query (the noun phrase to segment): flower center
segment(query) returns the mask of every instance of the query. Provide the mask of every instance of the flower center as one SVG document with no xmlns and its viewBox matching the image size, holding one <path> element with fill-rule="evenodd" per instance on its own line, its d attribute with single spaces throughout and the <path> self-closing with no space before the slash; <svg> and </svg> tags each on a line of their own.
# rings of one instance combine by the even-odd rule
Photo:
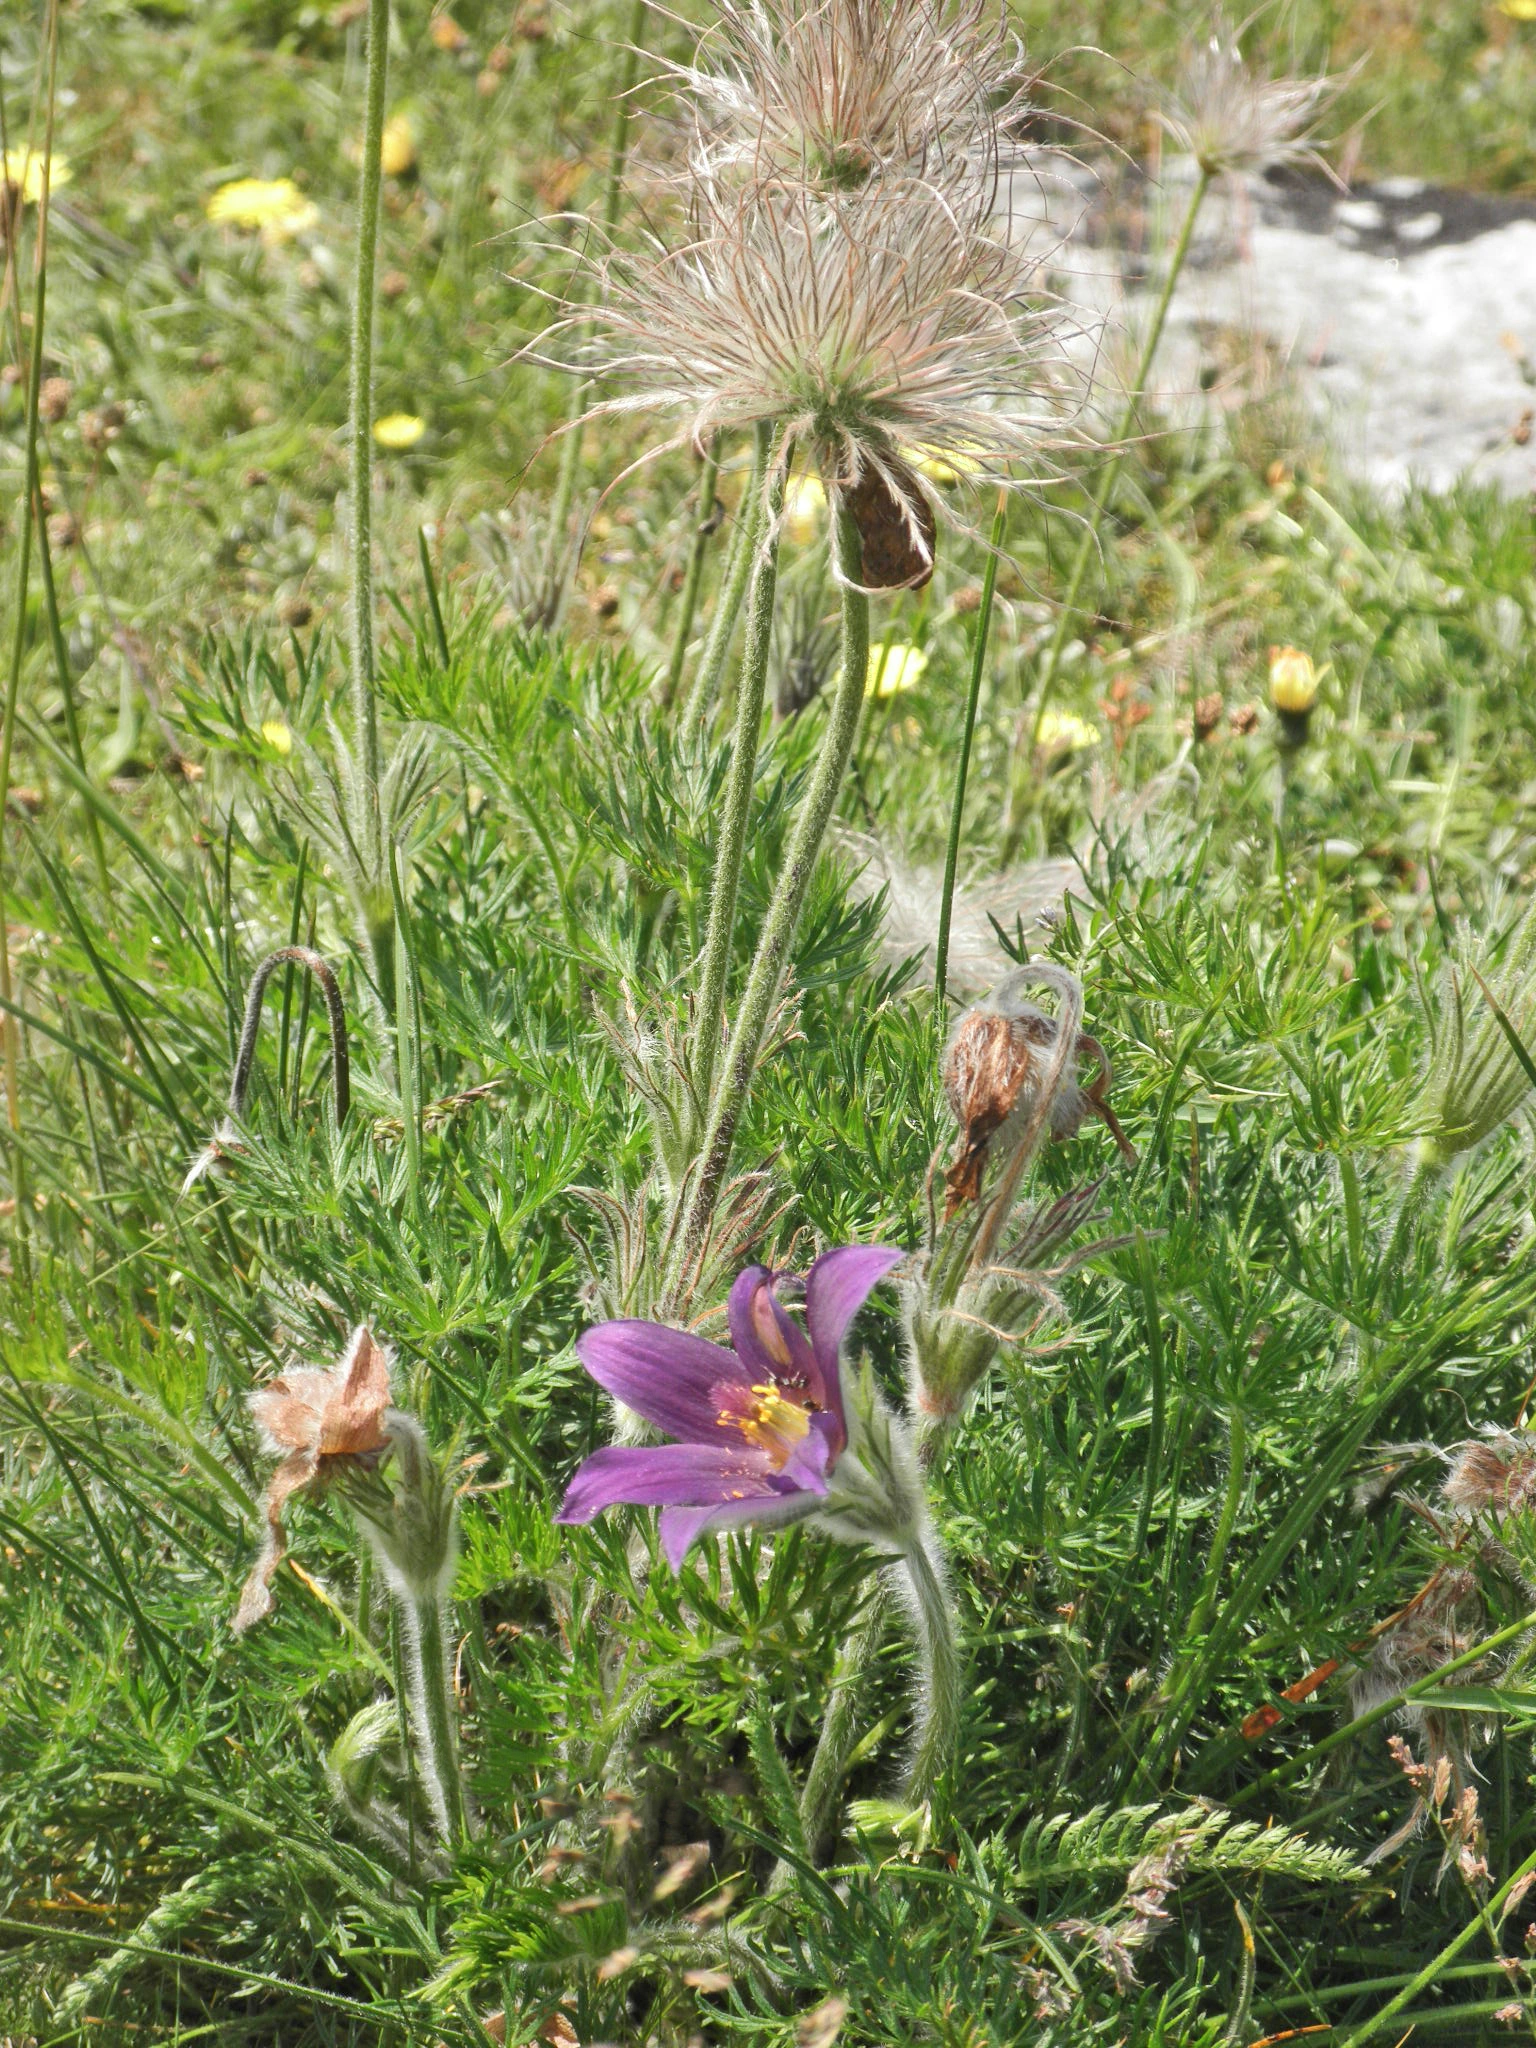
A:
<svg viewBox="0 0 1536 2048">
<path fill-rule="evenodd" d="M 788 1397 L 779 1386 L 770 1383 L 752 1386 L 750 1403 L 742 1395 L 743 1407 L 722 1407 L 718 1416 L 719 1426 L 737 1428 L 754 1447 L 767 1453 L 779 1469 L 810 1432 L 810 1410 Z"/>
</svg>

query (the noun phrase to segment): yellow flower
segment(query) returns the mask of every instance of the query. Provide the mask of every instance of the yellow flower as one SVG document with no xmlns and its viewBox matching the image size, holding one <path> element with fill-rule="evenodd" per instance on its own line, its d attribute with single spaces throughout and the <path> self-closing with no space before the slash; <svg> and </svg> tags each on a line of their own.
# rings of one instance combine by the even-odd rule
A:
<svg viewBox="0 0 1536 2048">
<path fill-rule="evenodd" d="M 1318 677 L 1312 659 L 1308 654 L 1292 646 L 1271 647 L 1269 654 L 1269 684 L 1271 704 L 1280 713 L 1303 714 L 1311 711 L 1317 697 Z"/>
<path fill-rule="evenodd" d="M 401 178 L 415 170 L 417 162 L 417 149 L 414 125 L 409 115 L 403 113 L 392 116 L 384 126 L 381 139 L 380 165 L 384 175 Z"/>
<path fill-rule="evenodd" d="M 922 649 L 903 643 L 877 643 L 869 648 L 866 690 L 866 697 L 886 699 L 909 690 L 920 681 L 928 664 L 928 656 Z"/>
<path fill-rule="evenodd" d="M 1536 0 L 1498 0 L 1499 10 L 1509 18 L 1523 22 L 1536 22 Z"/>
<path fill-rule="evenodd" d="M 210 196 L 205 206 L 209 220 L 260 231 L 263 242 L 273 246 L 305 233 L 317 225 L 320 218 L 319 208 L 301 192 L 292 179 L 286 177 L 273 180 L 241 179 L 224 184 Z"/>
<path fill-rule="evenodd" d="M 783 526 L 785 536 L 793 546 L 801 547 L 809 545 L 817 538 L 827 502 L 825 490 L 818 477 L 802 476 L 792 480 L 786 492 Z"/>
<path fill-rule="evenodd" d="M 918 446 L 904 446 L 897 450 L 902 459 L 931 482 L 943 486 L 951 485 L 982 473 L 983 463 L 970 454 L 956 450 L 943 454 Z"/>
<path fill-rule="evenodd" d="M 1102 734 L 1091 722 L 1071 712 L 1047 709 L 1041 718 L 1037 736 L 1040 749 L 1046 754 L 1067 753 L 1089 749 L 1101 743 Z"/>
<path fill-rule="evenodd" d="M 393 451 L 408 450 L 420 441 L 426 430 L 426 423 L 421 417 L 405 413 L 393 413 L 377 419 L 373 428 L 373 437 L 380 446 Z"/>
<path fill-rule="evenodd" d="M 6 150 L 4 160 L 4 176 L 6 183 L 20 188 L 24 204 L 40 203 L 43 181 L 44 157 L 23 148 Z M 49 163 L 49 190 L 56 191 L 72 181 L 72 173 L 69 160 L 63 153 L 54 152 Z"/>
<path fill-rule="evenodd" d="M 261 726 L 262 738 L 280 755 L 286 757 L 292 753 L 293 740 L 290 728 L 285 721 L 280 718 L 264 720 Z"/>
</svg>

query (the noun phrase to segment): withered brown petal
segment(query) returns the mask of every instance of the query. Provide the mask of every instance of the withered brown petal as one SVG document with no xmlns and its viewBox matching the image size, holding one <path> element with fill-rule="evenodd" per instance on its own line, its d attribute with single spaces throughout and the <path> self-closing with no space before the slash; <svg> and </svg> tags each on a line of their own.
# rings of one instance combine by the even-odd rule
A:
<svg viewBox="0 0 1536 2048">
<path fill-rule="evenodd" d="M 858 481 L 844 491 L 844 501 L 861 539 L 863 585 L 872 589 L 922 588 L 931 579 L 936 538 L 935 518 L 916 476 L 904 464 L 888 458 L 885 466 L 898 488 L 872 467 L 866 467 Z M 914 517 L 925 545 L 919 549 L 911 529 Z"/>
</svg>

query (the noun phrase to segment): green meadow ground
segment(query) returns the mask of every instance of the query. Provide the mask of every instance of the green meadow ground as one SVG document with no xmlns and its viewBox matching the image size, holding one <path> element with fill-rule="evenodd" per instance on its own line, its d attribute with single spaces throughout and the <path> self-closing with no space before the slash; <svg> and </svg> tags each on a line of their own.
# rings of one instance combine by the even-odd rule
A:
<svg viewBox="0 0 1536 2048">
<path fill-rule="evenodd" d="M 645 1515 L 555 1531 L 549 1515 L 605 1419 L 570 1347 L 610 1241 L 587 1190 L 641 1185 L 648 1128 L 603 1022 L 668 1001 L 698 950 L 727 746 L 683 742 L 654 689 L 694 521 L 689 463 L 669 456 L 603 502 L 559 634 L 519 623 L 568 391 L 516 356 L 566 267 L 536 218 L 599 205 L 628 7 L 457 4 L 458 47 L 414 0 L 396 10 L 390 105 L 413 124 L 417 166 L 385 185 L 377 407 L 425 421 L 414 447 L 378 455 L 382 689 L 390 731 L 420 734 L 424 784 L 403 855 L 400 1028 L 369 1005 L 316 776 L 344 697 L 347 306 L 362 80 L 358 10 L 258 0 L 64 6 L 45 371 L 71 387 L 42 451 L 56 614 L 33 561 L 4 861 L 20 1075 L 0 1320 L 0 2038 L 9 2043 L 471 2044 L 504 2008 L 510 2039 L 585 2043 L 1222 2043 L 1500 2039 L 1536 2033 L 1525 1902 L 1488 1907 L 1536 1850 L 1528 1632 L 1536 1623 L 1536 1530 L 1468 1542 L 1436 1506 L 1440 1448 L 1521 1416 L 1536 1370 L 1528 1134 L 1496 1136 L 1393 1244 L 1442 973 L 1464 926 L 1496 957 L 1536 876 L 1532 508 L 1471 489 L 1384 507 L 1344 483 L 1283 397 L 1238 414 L 1229 440 L 1152 438 L 1119 482 L 1094 622 L 1059 692 L 1100 743 L 1037 760 L 1014 734 L 1077 536 L 1072 488 L 1013 514 L 971 777 L 964 870 L 1079 852 L 1086 877 L 1049 950 L 1081 974 L 1138 1167 L 1092 1125 L 1041 1162 L 1047 1190 L 1102 1174 L 1103 1251 L 1061 1283 L 1061 1316 L 995 1373 L 935 1479 L 970 1662 L 950 1832 L 931 1845 L 855 1830 L 832 1871 L 766 1894 L 867 1561 L 802 1532 L 702 1547 L 677 1578 L 652 1560 Z M 408 1403 L 468 1464 L 453 1615 L 478 1834 L 450 1865 L 394 1866 L 335 1809 L 325 1759 L 353 1714 L 396 1684 L 389 1625 L 338 1500 L 298 1503 L 273 1619 L 231 1638 L 265 1470 L 244 1407 L 251 1386 L 365 1316 L 396 1344 Z M 737 1157 L 773 1175 L 776 1261 L 856 1238 L 919 1243 L 929 1158 L 948 1144 L 931 992 L 880 952 L 880 917 L 843 858 L 823 862 L 795 948 L 793 1028 L 761 1076 Z M 1266 15 L 1256 40 L 1301 69 L 1363 61 L 1334 128 L 1372 111 L 1360 164 L 1521 191 L 1536 183 L 1536 27 L 1490 8 L 1300 3 Z M 942 855 L 982 554 L 949 536 L 930 597 L 875 620 L 930 655 L 919 687 L 869 711 L 844 821 L 919 867 Z M 1018 17 L 1067 117 L 1133 147 L 1195 10 L 1026 5 Z M 276 981 L 236 1172 L 178 1195 L 222 1108 L 246 981 L 258 957 L 309 935 L 341 968 L 353 1033 L 354 1112 L 336 1136 L 318 1006 Z M 1412 1801 L 1385 1743 L 1406 1687 L 1474 1762 L 1489 1879 L 1445 1869 L 1433 1826 L 1367 1865 Z M 767 746 L 743 889 L 749 930 L 764 905 L 823 717 L 814 709 Z M 213 189 L 238 176 L 294 177 L 319 210 L 313 229 L 277 246 L 205 218 Z M 1263 694 L 1271 643 L 1327 664 L 1309 745 L 1283 763 Z M 22 522 L 23 394 L 0 384 L 0 581 L 9 649 Z M 883 1659 L 851 1790 L 878 1800 L 903 1754 L 903 1647 Z M 1349 1732 L 1348 1686 L 1381 1625 L 1433 1586 L 1370 1710 Z M 7 134 L 25 133 L 40 44 L 30 8 L 0 24 Z M 861 1324 L 879 1372 L 899 1383 L 898 1322 L 888 1302 Z M 639 450 L 626 431 L 587 438 L 593 491 Z M 1136 1904 L 1150 1854 L 1171 1886 L 1152 1940 Z M 809 550 L 788 572 L 811 617 L 823 601 Z"/>
</svg>

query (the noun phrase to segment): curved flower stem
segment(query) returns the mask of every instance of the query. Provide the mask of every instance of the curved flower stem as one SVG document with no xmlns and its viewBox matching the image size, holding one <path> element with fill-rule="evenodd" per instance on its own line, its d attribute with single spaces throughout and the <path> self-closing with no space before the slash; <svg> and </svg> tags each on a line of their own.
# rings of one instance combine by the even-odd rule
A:
<svg viewBox="0 0 1536 2048">
<path fill-rule="evenodd" d="M 819 758 L 779 876 L 726 1051 L 724 1069 L 708 1112 L 699 1171 L 688 1200 L 667 1278 L 666 1298 L 675 1301 L 704 1245 L 766 1030 L 779 996 L 786 961 L 847 767 L 864 698 L 869 646 L 869 599 L 856 585 L 863 569 L 858 532 L 845 507 L 839 507 L 834 533 L 835 564 L 843 589 L 842 671 Z"/>
<path fill-rule="evenodd" d="M 346 1118 L 350 1100 L 350 1077 L 345 1008 L 335 975 L 323 957 L 308 947 L 292 945 L 274 950 L 257 965 L 249 986 L 228 1103 L 230 1117 L 242 1118 L 254 1063 L 266 986 L 276 967 L 292 961 L 306 969 L 320 984 L 329 1019 L 332 1050 L 335 1120 L 339 1130 Z"/>
<path fill-rule="evenodd" d="M 753 466 L 738 509 L 737 521 L 698 670 L 685 703 L 681 727 L 684 739 L 692 739 L 700 732 L 714 700 L 727 659 L 761 533 L 763 488 L 766 480 L 766 461 L 760 441 L 754 453 Z"/>
<path fill-rule="evenodd" d="M 870 1669 L 883 1646 L 887 1634 L 894 1594 L 886 1574 L 878 1576 L 870 1598 L 840 1649 L 821 1729 L 800 1800 L 801 1829 L 807 1853 L 813 1862 L 819 1862 L 829 1835 L 854 1741 L 857 1712 Z M 783 1863 L 776 1870 L 769 1889 L 779 1890 L 792 1874 Z"/>
<path fill-rule="evenodd" d="M 699 508 L 692 547 L 681 593 L 673 649 L 661 695 L 661 703 L 665 708 L 673 703 L 680 683 L 696 610 L 708 540 L 716 525 L 715 502 L 721 436 L 716 432 L 706 450 L 699 483 Z"/>
<path fill-rule="evenodd" d="M 918 1676 L 916 1687 L 917 1723 L 905 1794 L 913 1806 L 928 1806 L 939 1812 L 944 1779 L 953 1762 L 959 1734 L 961 1669 L 952 1600 L 945 1584 L 942 1565 L 932 1536 L 906 1553 L 902 1561 L 910 1592 L 910 1608 L 917 1636 Z"/>
<path fill-rule="evenodd" d="M 1035 708 L 1029 727 L 1029 748 L 1037 746 L 1042 722 L 1057 675 L 1060 658 L 1076 614 L 1076 603 L 1091 556 L 1094 552 L 1107 506 L 1125 459 L 1124 444 L 1133 429 L 1176 286 L 1186 260 L 1196 222 L 1210 184 L 1210 173 L 1201 167 L 1170 261 L 1165 281 L 1132 380 L 1131 392 L 1112 439 L 1119 446 L 1101 471 L 1092 496 L 1089 516 L 1059 609 L 1056 628 L 1042 666 Z"/>
<path fill-rule="evenodd" d="M 723 1016 L 738 893 L 758 757 L 762 708 L 770 652 L 778 556 L 777 522 L 785 491 L 782 473 L 772 483 L 765 512 L 769 531 L 753 562 L 748 611 L 747 636 L 738 688 L 732 754 L 711 890 L 709 916 L 694 1039 L 693 1080 L 696 1104 L 707 1104 L 713 1082 Z M 766 462 L 772 427 L 760 425 L 754 467 Z"/>
<path fill-rule="evenodd" d="M 370 842 L 364 852 L 375 878 L 381 860 L 379 790 L 382 762 L 378 717 L 373 685 L 371 494 L 372 444 L 372 360 L 376 259 L 381 186 L 381 153 L 388 57 L 389 0 L 369 0 L 365 113 L 359 197 L 350 363 L 352 536 L 350 673 L 355 743 L 363 778 Z"/>
<path fill-rule="evenodd" d="M 452 1675 L 442 1601 L 432 1592 L 401 1603 L 411 1707 L 423 1786 L 445 1841 L 451 1844 L 461 1841 L 467 1832 L 467 1814 L 457 1748 L 456 1715 L 453 1702 Z"/>
<path fill-rule="evenodd" d="M 1000 490 L 985 565 L 968 696 L 956 776 L 937 931 L 935 973 L 935 1015 L 942 1027 L 945 998 L 953 899 L 971 747 L 990 630 L 999 556 L 1007 515 L 1007 495 Z"/>
</svg>

